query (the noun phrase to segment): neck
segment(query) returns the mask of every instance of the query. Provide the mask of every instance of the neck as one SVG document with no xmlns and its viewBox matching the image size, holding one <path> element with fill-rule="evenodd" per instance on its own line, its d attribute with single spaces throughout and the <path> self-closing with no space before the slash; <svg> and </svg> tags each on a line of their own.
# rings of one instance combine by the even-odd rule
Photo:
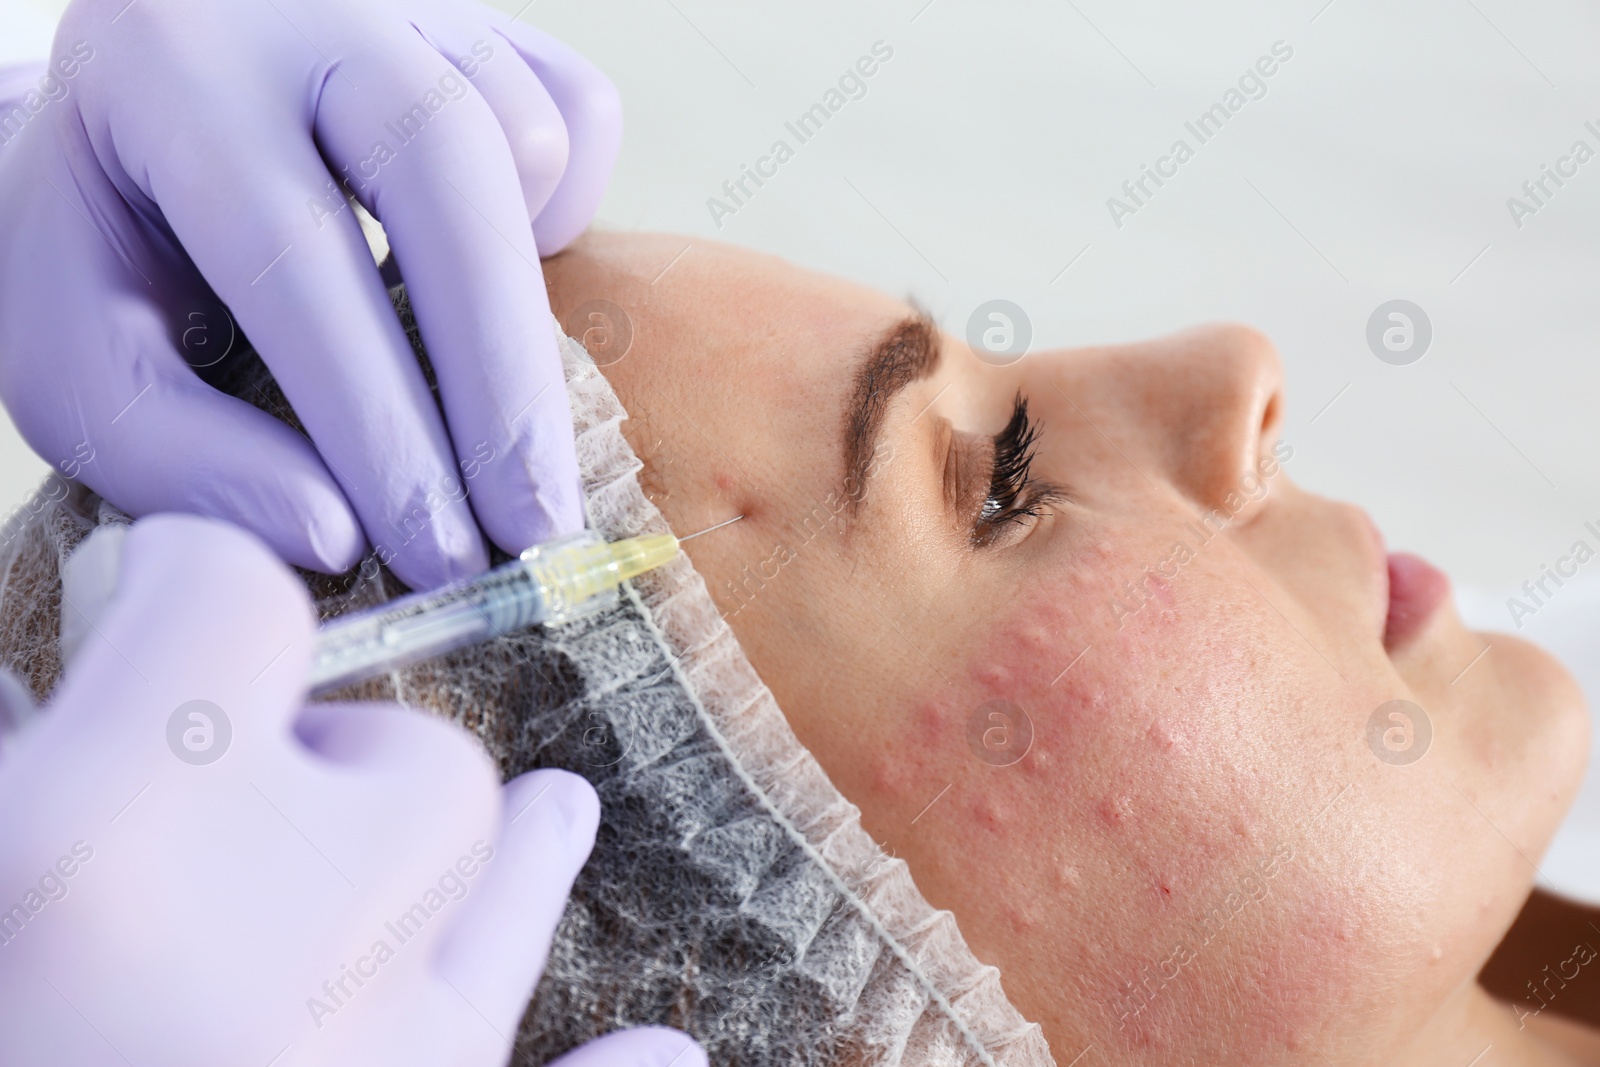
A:
<svg viewBox="0 0 1600 1067">
<path fill-rule="evenodd" d="M 1384 1055 L 1385 1062 L 1412 1064 L 1419 1067 L 1600 1067 L 1600 1033 L 1578 1024 L 1521 1014 L 1509 1004 L 1491 998 L 1475 981 L 1465 983 L 1413 1037 L 1398 1056 Z"/>
</svg>

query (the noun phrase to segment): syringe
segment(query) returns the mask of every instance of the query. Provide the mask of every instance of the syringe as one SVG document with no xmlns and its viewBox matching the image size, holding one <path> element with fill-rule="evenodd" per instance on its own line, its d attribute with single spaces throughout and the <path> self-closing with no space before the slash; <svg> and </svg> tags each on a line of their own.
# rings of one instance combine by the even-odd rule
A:
<svg viewBox="0 0 1600 1067">
<path fill-rule="evenodd" d="M 590 531 L 529 548 L 518 558 L 476 578 L 435 591 L 416 593 L 352 615 L 334 618 L 320 629 L 310 685 L 312 694 L 323 694 L 394 669 L 539 624 L 556 625 L 615 604 L 620 582 L 666 563 L 677 554 L 681 542 L 739 520 L 742 515 L 680 539 L 671 534 L 646 535 L 607 543 Z"/>
</svg>

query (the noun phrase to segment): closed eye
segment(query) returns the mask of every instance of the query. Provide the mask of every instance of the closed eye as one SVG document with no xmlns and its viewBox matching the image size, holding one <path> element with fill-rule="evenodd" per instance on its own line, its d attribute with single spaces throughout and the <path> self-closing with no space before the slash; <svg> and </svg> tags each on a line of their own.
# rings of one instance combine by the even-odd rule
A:
<svg viewBox="0 0 1600 1067">
<path fill-rule="evenodd" d="M 992 462 L 988 489 L 972 520 L 970 538 L 973 546 L 984 547 L 996 543 L 1009 530 L 1041 515 L 1050 505 L 1064 499 L 1064 490 L 1035 478 L 1031 472 L 1039 428 L 1029 417 L 1026 398 L 1019 392 L 1014 400 L 1011 417 L 1005 427 L 992 440 Z"/>
</svg>

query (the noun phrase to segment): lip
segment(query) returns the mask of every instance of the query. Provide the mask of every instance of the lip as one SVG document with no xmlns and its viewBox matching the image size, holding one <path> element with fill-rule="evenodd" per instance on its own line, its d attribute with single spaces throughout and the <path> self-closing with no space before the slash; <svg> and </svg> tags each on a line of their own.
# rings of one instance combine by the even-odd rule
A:
<svg viewBox="0 0 1600 1067">
<path fill-rule="evenodd" d="M 1387 556 L 1388 586 L 1388 606 L 1384 637 L 1385 648 L 1392 651 L 1406 645 L 1416 637 L 1450 596 L 1451 584 L 1448 576 L 1421 557 L 1406 552 L 1394 552 Z"/>
</svg>

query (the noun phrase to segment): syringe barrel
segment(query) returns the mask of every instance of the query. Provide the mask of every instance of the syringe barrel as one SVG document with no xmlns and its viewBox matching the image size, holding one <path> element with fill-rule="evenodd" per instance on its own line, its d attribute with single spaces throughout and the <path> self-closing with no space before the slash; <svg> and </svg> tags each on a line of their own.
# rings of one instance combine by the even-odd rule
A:
<svg viewBox="0 0 1600 1067">
<path fill-rule="evenodd" d="M 371 611 L 329 621 L 320 631 L 311 681 L 311 692 L 318 694 L 341 688 L 352 683 L 545 621 L 549 615 L 542 590 L 521 560 L 511 562 L 467 582 L 432 592 L 418 593 L 391 601 Z"/>
<path fill-rule="evenodd" d="M 414 594 L 350 616 L 337 618 L 321 627 L 310 690 L 319 695 L 407 665 L 542 623 L 556 625 L 602 609 L 617 602 L 617 585 L 626 578 L 666 561 L 677 551 L 677 541 L 669 534 L 633 538 L 609 544 L 589 530 L 527 549 L 519 558 L 476 578 L 432 592 Z"/>
</svg>

